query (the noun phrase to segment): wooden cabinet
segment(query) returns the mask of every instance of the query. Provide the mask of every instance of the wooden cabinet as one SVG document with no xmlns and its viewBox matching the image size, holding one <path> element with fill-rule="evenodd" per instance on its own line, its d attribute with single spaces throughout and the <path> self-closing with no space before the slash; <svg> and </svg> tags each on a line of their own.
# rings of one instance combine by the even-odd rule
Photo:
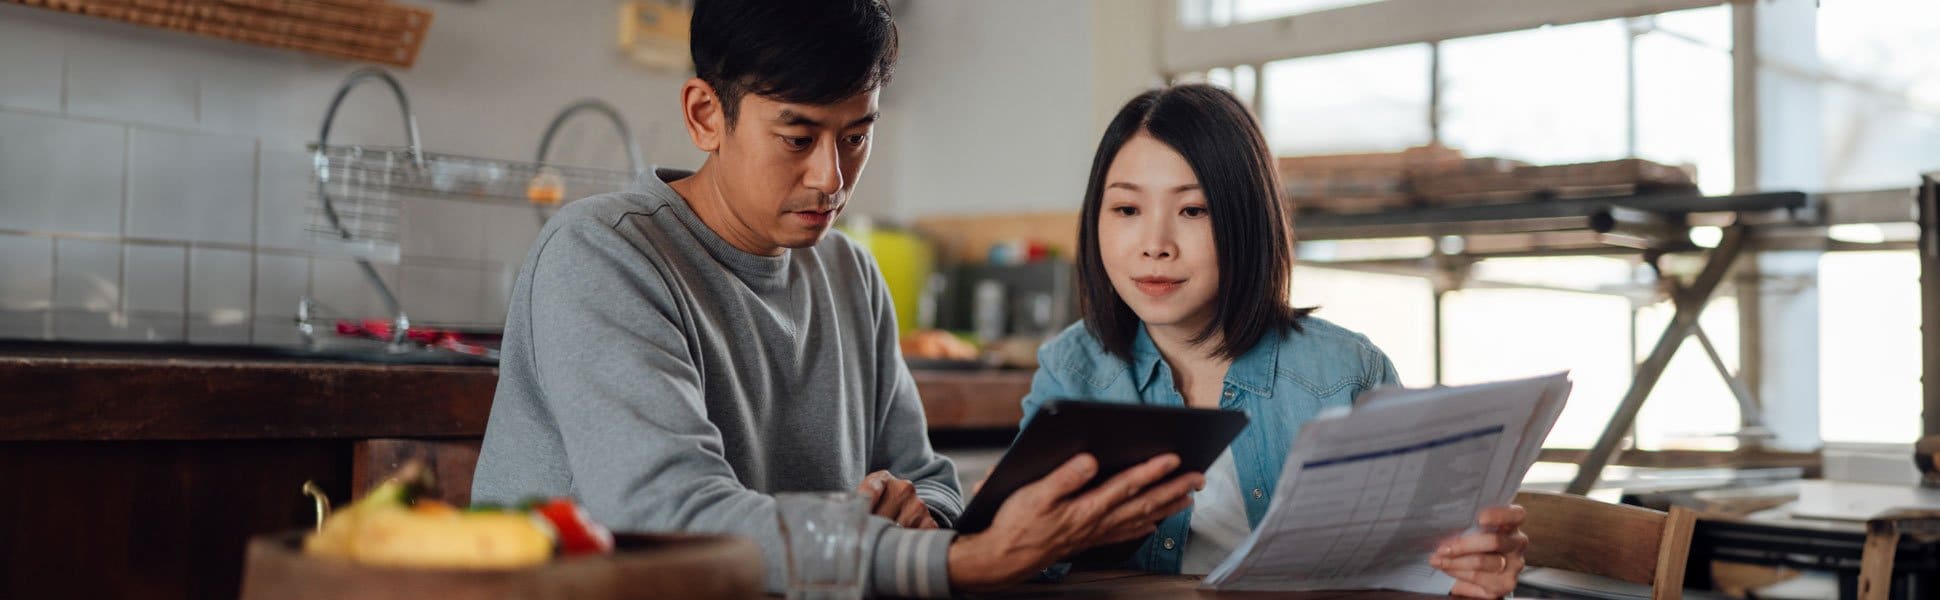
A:
<svg viewBox="0 0 1940 600">
<path fill-rule="evenodd" d="M 234 598 L 238 595 L 245 548 L 249 536 L 309 527 L 315 523 L 314 503 L 300 492 L 303 482 L 314 480 L 339 506 L 414 457 L 433 467 L 441 499 L 465 505 L 498 378 L 494 367 L 415 366 L 317 362 L 43 354 L 0 356 L 0 453 L 0 598 L 127 597 L 166 599 Z M 1014 428 L 1030 372 L 917 372 L 915 376 L 933 428 L 980 430 Z"/>
</svg>

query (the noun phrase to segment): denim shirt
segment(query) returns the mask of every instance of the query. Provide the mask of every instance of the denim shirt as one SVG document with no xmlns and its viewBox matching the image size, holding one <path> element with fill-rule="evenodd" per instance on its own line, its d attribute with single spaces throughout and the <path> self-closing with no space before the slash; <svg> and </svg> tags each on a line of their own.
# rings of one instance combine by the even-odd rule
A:
<svg viewBox="0 0 1940 600">
<path fill-rule="evenodd" d="M 1230 446 L 1250 526 L 1257 527 L 1271 503 L 1285 459 L 1301 426 L 1327 408 L 1350 406 L 1357 394 L 1377 386 L 1399 384 L 1391 360 L 1364 336 L 1310 315 L 1299 320 L 1298 328 L 1266 333 L 1254 347 L 1232 362 L 1223 381 L 1220 409 L 1244 411 L 1251 421 Z M 1168 366 L 1141 325 L 1134 341 L 1131 364 L 1107 352 L 1080 321 L 1039 349 L 1040 365 L 1022 405 L 1026 425 L 1041 404 L 1058 398 L 1164 406 L 1185 406 Z M 1190 536 L 1191 507 L 1162 521 L 1126 564 L 1101 566 L 1177 574 Z M 1062 568 L 1046 573 L 1056 577 Z"/>
</svg>

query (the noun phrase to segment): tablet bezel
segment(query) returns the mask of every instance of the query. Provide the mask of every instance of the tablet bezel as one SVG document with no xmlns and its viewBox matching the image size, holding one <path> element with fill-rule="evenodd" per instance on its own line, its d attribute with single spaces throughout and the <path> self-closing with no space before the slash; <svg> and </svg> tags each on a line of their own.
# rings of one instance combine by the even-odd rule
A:
<svg viewBox="0 0 1940 600">
<path fill-rule="evenodd" d="M 1099 473 L 1080 490 L 1087 491 L 1127 469 L 1166 452 L 1178 453 L 1182 463 L 1171 475 L 1208 469 L 1250 422 L 1243 411 L 1063 399 L 1045 403 L 995 466 L 956 524 L 959 533 L 977 533 L 987 528 L 1004 501 L 1017 490 L 1044 477 L 1081 452 L 1088 452 L 1098 459 Z"/>
</svg>

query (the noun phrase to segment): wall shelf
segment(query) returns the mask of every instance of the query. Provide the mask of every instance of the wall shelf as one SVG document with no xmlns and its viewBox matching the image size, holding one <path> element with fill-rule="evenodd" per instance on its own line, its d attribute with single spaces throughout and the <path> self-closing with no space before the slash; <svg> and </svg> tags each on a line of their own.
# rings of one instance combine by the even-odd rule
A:
<svg viewBox="0 0 1940 600">
<path fill-rule="evenodd" d="M 432 10 L 395 4 L 386 0 L 95 0 L 0 0 L 7 2 L 262 46 L 290 49 L 318 55 L 404 67 L 413 65 L 433 16 Z"/>
</svg>

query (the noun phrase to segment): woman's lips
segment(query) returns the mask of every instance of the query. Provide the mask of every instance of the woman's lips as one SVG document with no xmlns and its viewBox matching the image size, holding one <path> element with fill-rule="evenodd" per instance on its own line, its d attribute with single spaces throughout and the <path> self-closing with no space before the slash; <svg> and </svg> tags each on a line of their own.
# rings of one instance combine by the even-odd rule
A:
<svg viewBox="0 0 1940 600">
<path fill-rule="evenodd" d="M 1168 295 L 1180 288 L 1185 280 L 1161 277 L 1138 277 L 1133 280 L 1138 289 L 1148 296 L 1156 298 Z"/>
</svg>

